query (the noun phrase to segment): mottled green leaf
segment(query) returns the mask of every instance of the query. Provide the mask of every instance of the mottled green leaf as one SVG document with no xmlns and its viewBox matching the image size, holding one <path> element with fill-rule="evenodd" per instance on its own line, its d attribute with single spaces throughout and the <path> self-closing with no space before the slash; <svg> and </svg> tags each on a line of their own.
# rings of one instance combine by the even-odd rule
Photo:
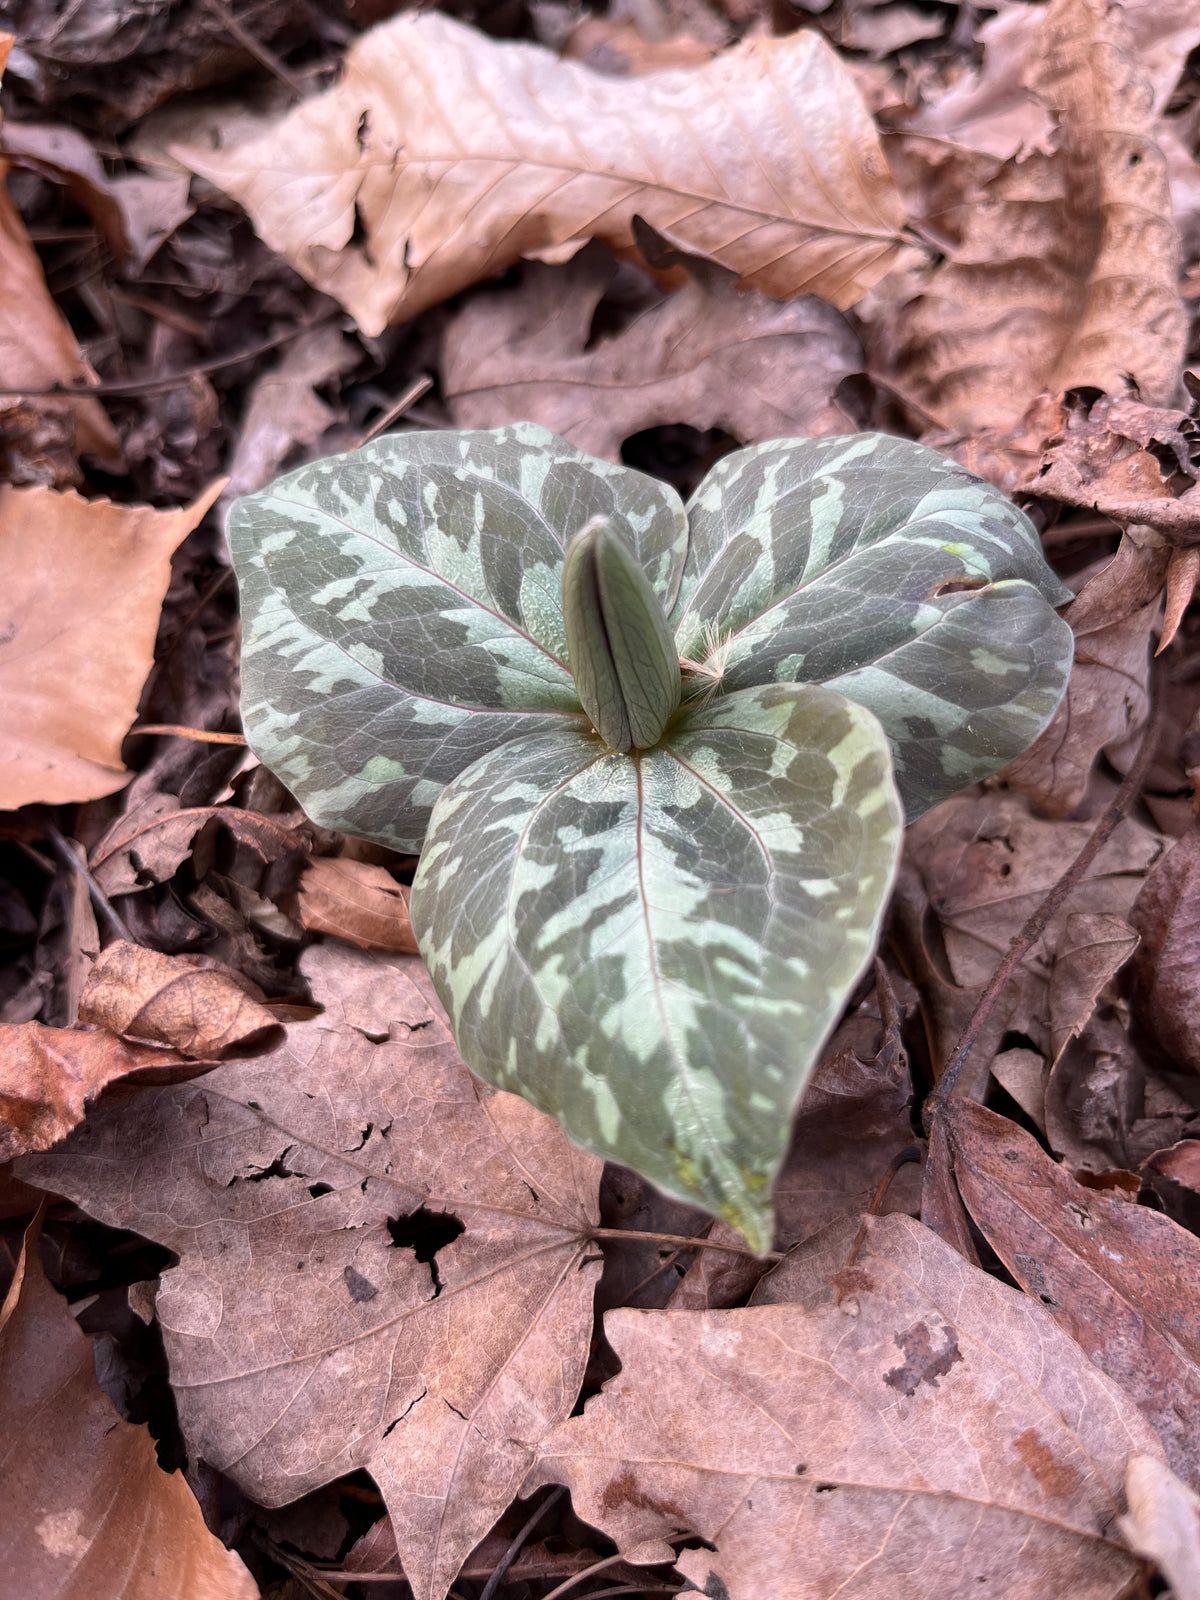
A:
<svg viewBox="0 0 1200 1600">
<path fill-rule="evenodd" d="M 771 1244 L 770 1184 L 785 1149 L 791 1111 L 824 1039 L 871 954 L 903 830 L 886 741 L 874 717 L 833 690 L 778 684 L 730 695 L 684 712 L 659 749 L 630 755 L 612 753 L 594 734 L 566 729 L 519 738 L 475 763 L 446 788 L 435 808 L 412 896 L 413 927 L 465 1058 L 477 1072 L 558 1117 L 576 1142 L 632 1166 L 669 1191 L 720 1212 L 762 1250 Z"/>
<path fill-rule="evenodd" d="M 570 665 L 580 702 L 608 747 L 618 751 L 655 746 L 681 699 L 681 674 L 674 641 L 664 609 L 634 553 L 608 519 L 596 518 L 585 526 L 569 545 L 563 565 L 562 598 Z"/>
<path fill-rule="evenodd" d="M 228 528 L 244 604 L 243 718 L 252 749 L 287 783 L 314 820 L 401 848 L 419 849 L 431 806 L 445 783 L 486 752 L 539 728 L 584 726 L 567 661 L 560 589 L 565 544 L 593 515 L 608 517 L 634 550 L 664 605 L 670 607 L 679 582 L 687 539 L 683 510 L 672 489 L 633 471 L 589 458 L 540 426 L 519 424 L 492 432 L 398 434 L 301 469 L 235 504 Z"/>
<path fill-rule="evenodd" d="M 845 438 L 774 441 L 726 456 L 709 474 L 689 506 L 690 548 L 674 622 L 680 655 L 697 663 L 696 683 L 731 691 L 768 681 L 832 684 L 876 713 L 892 743 L 897 778 L 910 821 L 938 800 L 1005 765 L 1029 745 L 1050 719 L 1065 687 L 1073 653 L 1070 629 L 1051 609 L 1072 597 L 1046 565 L 1033 525 L 1010 500 L 939 453 L 903 439 L 866 433 Z"/>
</svg>

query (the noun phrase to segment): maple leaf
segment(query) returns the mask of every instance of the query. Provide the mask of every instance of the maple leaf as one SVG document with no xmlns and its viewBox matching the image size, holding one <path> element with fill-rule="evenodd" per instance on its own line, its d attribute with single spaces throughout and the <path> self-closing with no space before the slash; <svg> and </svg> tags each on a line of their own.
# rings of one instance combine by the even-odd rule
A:
<svg viewBox="0 0 1200 1600">
<path fill-rule="evenodd" d="M 370 1468 L 388 1505 L 407 1577 L 421 1600 L 441 1600 L 466 1556 L 517 1493 L 539 1436 L 572 1408 L 587 1360 L 597 1256 L 585 1261 L 602 1164 L 570 1146 L 558 1125 L 516 1096 L 488 1091 L 463 1066 L 419 960 L 379 958 L 331 944 L 310 949 L 300 963 L 326 1013 L 290 1029 L 284 1046 L 270 1056 L 220 1067 L 198 1082 L 142 1094 L 133 1105 L 101 1106 L 58 1152 L 26 1158 L 25 1178 L 77 1199 L 92 1215 L 155 1239 L 179 1253 L 180 1265 L 164 1274 L 156 1305 L 188 1445 L 264 1505 L 281 1505 L 358 1466 Z"/>
</svg>

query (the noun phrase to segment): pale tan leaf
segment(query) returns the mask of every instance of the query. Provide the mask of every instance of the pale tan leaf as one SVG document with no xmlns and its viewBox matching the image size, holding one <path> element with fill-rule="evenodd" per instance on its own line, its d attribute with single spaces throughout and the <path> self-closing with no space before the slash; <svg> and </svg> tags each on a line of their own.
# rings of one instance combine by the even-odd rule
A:
<svg viewBox="0 0 1200 1600">
<path fill-rule="evenodd" d="M 1134 1456 L 1127 1469 L 1126 1488 L 1129 1510 L 1119 1521 L 1120 1529 L 1133 1549 L 1155 1563 L 1170 1585 L 1174 1600 L 1200 1600 L 1200 1499 L 1156 1456 Z"/>
<path fill-rule="evenodd" d="M 327 323 L 299 335 L 274 367 L 254 380 L 230 468 L 226 494 L 231 497 L 255 492 L 276 475 L 294 449 L 312 449 L 334 420 L 334 412 L 315 392 L 316 387 L 330 381 L 354 365 L 360 354 L 335 326 Z"/>
<path fill-rule="evenodd" d="M 221 1066 L 188 1086 L 144 1092 L 132 1106 L 100 1104 L 58 1152 L 22 1158 L 24 1177 L 79 1201 L 92 1215 L 169 1245 L 181 1263 L 164 1273 L 156 1302 L 188 1446 L 266 1506 L 286 1503 L 356 1467 L 369 1468 L 387 1503 L 407 1576 L 419 1600 L 441 1600 L 459 1567 L 518 1491 L 543 1432 L 570 1412 L 587 1362 L 597 1268 L 587 1235 L 596 1222 L 600 1162 L 569 1145 L 557 1124 L 515 1096 L 487 1090 L 462 1065 L 422 963 L 328 944 L 309 949 L 300 964 L 324 1013 L 294 1027 L 275 1054 Z"/>
<path fill-rule="evenodd" d="M 136 715 L 139 696 L 151 664 L 161 605 L 169 583 L 171 554 L 203 516 L 221 488 L 218 482 L 191 506 L 169 511 L 83 499 L 73 492 L 57 493 L 47 488 L 0 488 L 0 562 L 6 577 L 0 599 L 0 694 L 5 710 L 0 736 L 0 808 L 91 799 L 115 792 L 130 779 L 121 762 L 121 743 Z"/>
<path fill-rule="evenodd" d="M 1095 1368 L 1038 1304 L 979 1271 L 912 1218 L 871 1218 L 863 1250 L 832 1282 L 824 1299 L 719 1312 L 609 1312 L 604 1327 L 623 1367 L 585 1411 L 547 1436 L 526 1486 L 566 1482 L 576 1510 L 638 1563 L 673 1559 L 672 1538 L 697 1534 L 711 1545 L 673 1557 L 693 1587 L 734 1600 L 824 1600 L 835 1593 L 870 1600 L 960 1600 L 986 1592 L 1017 1600 L 1044 1600 L 1049 1572 L 1060 1600 L 1115 1600 L 1128 1592 L 1137 1564 L 1110 1536 L 1131 1454 L 1161 1454 L 1154 1433 L 1129 1400 Z"/>
<path fill-rule="evenodd" d="M 109 1032 L 47 1027 L 33 1021 L 0 1027 L 0 1163 L 26 1153 L 51 1147 L 82 1120 L 86 1105 L 109 1082 L 129 1074 L 153 1069 L 158 1072 L 181 1063 L 182 1058 L 172 1051 L 130 1044 Z"/>
<path fill-rule="evenodd" d="M 28 1600 L 255 1600 L 260 1592 L 240 1559 L 208 1531 L 197 1503 L 181 1473 L 162 1472 L 149 1431 L 122 1420 L 97 1384 L 91 1341 L 80 1331 L 65 1302 L 46 1281 L 35 1250 L 40 1221 L 27 1231 L 14 1279 L 0 1314 L 0 1564 L 6 1593 Z"/>
<path fill-rule="evenodd" d="M 165 954 L 119 940 L 102 951 L 91 970 L 80 998 L 80 1020 L 141 1040 L 164 1044 L 194 1059 L 217 1060 L 232 1052 L 265 1048 L 282 1037 L 275 1016 L 246 991 L 245 982 L 214 963 L 198 964 L 201 958 Z"/>
<path fill-rule="evenodd" d="M 1122 916 L 1103 913 L 1071 912 L 1066 917 L 1050 978 L 1049 997 L 1052 1058 L 1058 1059 L 1070 1039 L 1080 1032 L 1095 1008 L 1099 995 L 1137 948 L 1139 935 Z"/>
<path fill-rule="evenodd" d="M 816 32 L 754 37 L 702 67 L 628 79 L 604 76 L 531 44 L 496 42 L 438 13 L 408 13 L 369 32 L 350 48 L 339 84 L 251 138 L 221 149 L 177 148 L 174 153 L 245 206 L 262 238 L 319 288 L 337 298 L 369 335 L 413 315 L 525 255 L 565 260 L 590 236 L 626 249 L 637 214 L 688 250 L 732 268 L 744 285 L 778 297 L 814 292 L 838 307 L 850 306 L 897 261 L 905 217 L 873 127 L 852 78 Z M 354 241 L 357 218 L 366 236 Z"/>
<path fill-rule="evenodd" d="M 1008 69 L 1018 95 L 1035 101 L 1056 123 L 1052 152 L 1039 132 L 1037 152 L 997 164 L 981 192 L 950 206 L 934 223 L 952 231 L 946 258 L 915 296 L 902 298 L 876 334 L 876 361 L 933 419 L 962 434 L 1014 425 L 1038 392 L 1087 387 L 1123 394 L 1131 378 L 1143 400 L 1156 405 L 1175 401 L 1187 323 L 1177 287 L 1179 244 L 1173 220 L 1165 159 L 1153 139 L 1152 93 L 1134 49 L 1123 8 L 1100 0 L 1053 0 L 1047 8 L 1029 8 L 1034 25 L 996 19 L 1012 51 Z M 935 146 L 930 161 L 944 164 L 953 154 Z"/>
<path fill-rule="evenodd" d="M 449 324 L 443 346 L 443 391 L 456 425 L 487 428 L 522 419 L 540 422 L 592 455 L 618 461 L 623 439 L 659 424 L 684 423 L 698 429 L 721 428 L 745 445 L 789 435 L 813 436 L 854 431 L 852 422 L 833 397 L 839 383 L 864 365 L 858 337 L 835 309 L 810 296 L 783 303 L 752 292 L 738 293 L 730 275 L 706 262 L 693 262 L 686 284 L 641 314 L 616 336 L 587 348 L 593 314 L 612 277 L 612 258 L 596 244 L 562 267 L 529 264 L 519 289 L 478 294 Z"/>
<path fill-rule="evenodd" d="M 304 928 L 340 937 L 361 948 L 416 954 L 417 947 L 408 912 L 408 891 L 382 867 L 345 858 L 318 857 L 311 861 L 301 877 L 297 908 L 298 919 Z"/>
<path fill-rule="evenodd" d="M 1181 548 L 1173 550 L 1168 564 L 1165 582 L 1165 604 L 1161 636 L 1155 654 L 1161 654 L 1175 637 L 1184 614 L 1191 602 L 1200 574 L 1200 548 Z"/>
</svg>

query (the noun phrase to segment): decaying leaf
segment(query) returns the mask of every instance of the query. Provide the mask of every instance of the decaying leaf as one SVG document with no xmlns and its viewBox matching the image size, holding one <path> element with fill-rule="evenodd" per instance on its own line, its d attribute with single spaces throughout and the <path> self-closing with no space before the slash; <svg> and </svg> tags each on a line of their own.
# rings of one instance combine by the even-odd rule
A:
<svg viewBox="0 0 1200 1600">
<path fill-rule="evenodd" d="M 86 1104 L 112 1080 L 151 1069 L 158 1071 L 180 1064 L 182 1058 L 174 1052 L 126 1042 L 109 1032 L 48 1027 L 32 1021 L 0 1027 L 0 1163 L 27 1152 L 50 1148 L 82 1120 Z"/>
<path fill-rule="evenodd" d="M 251 138 L 224 149 L 178 148 L 173 152 L 244 205 L 262 237 L 317 287 L 339 299 L 367 334 L 376 334 L 525 256 L 564 261 L 590 236 L 622 249 L 633 244 L 632 219 L 638 214 L 682 247 L 731 268 L 744 285 L 778 297 L 814 292 L 840 309 L 852 304 L 897 261 L 904 215 L 868 114 L 849 73 L 816 32 L 754 37 L 704 66 L 631 80 L 606 76 L 529 44 L 497 42 L 438 13 L 408 13 L 371 31 L 350 48 L 339 83 Z M 366 236 L 354 239 L 357 218 Z"/>
<path fill-rule="evenodd" d="M 80 1201 L 92 1215 L 167 1244 L 182 1260 L 163 1276 L 156 1303 L 188 1445 L 266 1506 L 286 1503 L 356 1467 L 368 1467 L 386 1499 L 407 1576 L 420 1600 L 441 1600 L 464 1558 L 516 1494 L 542 1432 L 570 1413 L 587 1359 L 596 1266 L 586 1262 L 601 1163 L 570 1146 L 558 1126 L 517 1097 L 485 1090 L 461 1064 L 421 963 L 323 944 L 301 958 L 323 1015 L 294 1027 L 275 1055 L 223 1066 L 191 1085 L 143 1093 L 133 1108 L 100 1106 L 59 1153 L 25 1158 L 24 1177 Z"/>
<path fill-rule="evenodd" d="M 1193 1072 L 1200 1071 L 1200 829 L 1195 828 L 1176 842 L 1148 878 L 1128 916 L 1143 941 L 1133 963 L 1133 1004 L 1141 1021 L 1177 1064 Z"/>
<path fill-rule="evenodd" d="M 209 825 L 227 829 L 238 843 L 251 849 L 265 861 L 276 860 L 301 846 L 296 834 L 280 819 L 231 806 L 181 807 L 176 795 L 156 791 L 144 797 L 118 818 L 92 849 L 90 868 L 106 894 L 117 897 L 169 879 L 190 855 L 198 833 Z"/>
<path fill-rule="evenodd" d="M 97 1383 L 91 1341 L 80 1331 L 65 1302 L 47 1283 L 37 1256 L 38 1221 L 27 1231 L 13 1282 L 0 1313 L 0 1568 L 7 1591 L 26 1600 L 257 1600 L 259 1590 L 240 1559 L 207 1530 L 199 1506 L 182 1474 L 161 1471 L 149 1430 L 123 1421 Z"/>
<path fill-rule="evenodd" d="M 91 970 L 80 999 L 80 1020 L 141 1040 L 165 1044 L 194 1059 L 218 1060 L 227 1055 L 266 1049 L 281 1038 L 275 1016 L 249 994 L 247 981 L 213 963 L 197 964 L 196 958 L 169 955 L 119 940 L 102 951 Z"/>
<path fill-rule="evenodd" d="M 1200 1482 L 1200 1327 L 1184 1309 L 1200 1300 L 1200 1240 L 1161 1213 L 1081 1186 L 1018 1126 L 972 1102 L 954 1098 L 947 1107 L 957 1186 L 976 1224 L 1017 1281 L 1043 1304 L 1094 1364 L 1136 1401 L 1160 1438 L 1172 1468 L 1194 1487 Z"/>
<path fill-rule="evenodd" d="M 833 396 L 840 381 L 863 368 L 859 338 L 832 307 L 808 296 L 782 304 L 754 292 L 738 293 L 729 272 L 693 259 L 686 285 L 640 314 L 616 336 L 587 349 L 593 316 L 613 274 L 610 256 L 594 245 L 563 266 L 526 265 L 519 289 L 475 295 L 449 324 L 443 347 L 443 393 L 459 426 L 489 428 L 522 418 L 540 422 L 590 454 L 616 461 L 623 438 L 659 424 L 684 422 L 697 429 L 720 428 L 745 444 L 786 436 L 848 433 L 853 425 Z"/>
<path fill-rule="evenodd" d="M 1141 1555 L 1153 1561 L 1170 1584 L 1174 1600 L 1200 1600 L 1200 1499 L 1157 1457 L 1134 1456 L 1127 1469 L 1126 1490 L 1130 1511 L 1120 1519 L 1120 1528 L 1130 1546 Z"/>
<path fill-rule="evenodd" d="M 623 1367 L 584 1411 L 547 1436 L 526 1485 L 566 1482 L 576 1510 L 636 1562 L 673 1561 L 696 1589 L 735 1600 L 813 1600 L 840 1592 L 865 1600 L 889 1600 L 901 1580 L 906 1600 L 935 1600 L 993 1591 L 1011 1600 L 1044 1600 L 1048 1572 L 1065 1600 L 1118 1600 L 1137 1572 L 1133 1559 L 1111 1536 L 1131 1453 L 1160 1454 L 1156 1438 L 1130 1401 L 1094 1367 L 1040 1306 L 982 1273 L 909 1217 L 872 1218 L 858 1259 L 834 1278 L 822 1304 L 763 1304 L 724 1312 L 609 1312 L 604 1325 Z M 698 1534 L 709 1546 L 675 1555 L 669 1540 Z"/>
<path fill-rule="evenodd" d="M 317 857 L 304 870 L 298 894 L 297 914 L 302 927 L 342 938 L 361 948 L 416 954 L 417 948 L 408 912 L 408 890 L 380 866 L 345 858 Z"/>
<path fill-rule="evenodd" d="M 1125 393 L 1131 377 L 1143 401 L 1170 405 L 1176 397 L 1187 322 L 1177 290 L 1178 238 L 1173 224 L 1165 161 L 1152 136 L 1152 95 L 1132 47 L 1123 9 L 1101 0 L 1051 0 L 1028 35 L 1018 24 L 1010 39 L 1020 86 L 1053 118 L 1054 151 L 1010 158 L 983 184 L 982 203 L 956 204 L 936 220 L 954 233 L 946 258 L 915 296 L 901 300 L 877 344 L 878 360 L 939 424 L 966 433 L 1013 424 L 1037 393 L 1090 386 L 1112 394 Z M 1046 144 L 1047 123 L 1044 118 L 1033 142 Z M 930 160 L 944 163 L 947 153 L 938 147 Z"/>
<path fill-rule="evenodd" d="M 1069 816 L 1083 801 L 1097 756 L 1103 751 L 1120 767 L 1128 766 L 1149 708 L 1150 635 L 1158 616 L 1168 554 L 1151 536 L 1127 532 L 1114 559 L 1090 580 L 1063 613 L 1076 639 L 1075 663 L 1064 699 L 1040 737 L 1004 771 L 1009 785 L 1029 797 L 1042 814 L 1056 818 Z"/>
<path fill-rule="evenodd" d="M 14 808 L 34 802 L 58 803 L 109 795 L 130 780 L 121 762 L 121 743 L 136 715 L 139 694 L 151 663 L 161 604 L 169 583 L 171 554 L 203 516 L 221 488 L 218 483 L 191 506 L 168 511 L 96 501 L 42 487 L 0 489 L 0 561 L 6 576 L 0 603 L 0 693 L 6 710 L 0 736 L 0 807 Z"/>
<path fill-rule="evenodd" d="M 1100 992 L 1133 954 L 1140 936 L 1123 917 L 1105 913 L 1072 912 L 1067 915 L 1050 977 L 1049 1002 L 1052 1058 L 1058 1059 L 1070 1039 L 1080 1032 L 1095 1008 Z"/>
</svg>

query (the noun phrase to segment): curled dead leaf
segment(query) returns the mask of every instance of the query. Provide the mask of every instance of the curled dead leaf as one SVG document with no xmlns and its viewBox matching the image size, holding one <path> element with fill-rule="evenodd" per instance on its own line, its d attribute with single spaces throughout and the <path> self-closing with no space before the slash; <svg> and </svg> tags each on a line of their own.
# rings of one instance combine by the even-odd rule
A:
<svg viewBox="0 0 1200 1600">
<path fill-rule="evenodd" d="M 80 998 L 80 1019 L 116 1033 L 165 1044 L 194 1059 L 216 1061 L 229 1054 L 268 1050 L 279 1042 L 283 1034 L 273 1014 L 247 993 L 246 980 L 226 970 L 119 941 L 102 951 L 92 968 Z"/>
<path fill-rule="evenodd" d="M 638 214 L 686 248 L 736 271 L 742 285 L 779 297 L 813 292 L 841 309 L 852 304 L 893 266 L 902 248 L 903 211 L 868 113 L 850 74 L 817 32 L 753 37 L 701 67 L 629 79 L 606 76 L 530 44 L 497 42 L 438 13 L 407 13 L 367 33 L 350 48 L 339 83 L 248 139 L 219 150 L 175 147 L 174 154 L 243 204 L 264 240 L 317 287 L 339 300 L 372 336 L 526 256 L 562 262 L 593 236 L 620 250 L 633 245 L 632 218 Z"/>
<path fill-rule="evenodd" d="M 1134 1009 L 1143 1025 L 1177 1064 L 1192 1072 L 1200 1072 L 1200 828 L 1194 828 L 1175 843 L 1147 879 L 1128 916 L 1142 941 L 1132 967 Z"/>
<path fill-rule="evenodd" d="M 1127 1469 L 1126 1488 L 1129 1510 L 1120 1520 L 1120 1528 L 1133 1550 L 1154 1562 L 1171 1587 L 1174 1600 L 1200 1600 L 1200 1500 L 1158 1457 L 1134 1456 Z"/>
<path fill-rule="evenodd" d="M 0 1163 L 24 1153 L 49 1148 L 81 1122 L 87 1104 L 111 1081 L 133 1073 L 164 1070 L 183 1061 L 172 1051 L 131 1044 L 108 1032 L 46 1027 L 33 1021 L 0 1027 Z"/>
<path fill-rule="evenodd" d="M 408 912 L 408 888 L 399 884 L 383 867 L 345 858 L 318 857 L 311 861 L 301 877 L 296 913 L 303 928 L 339 937 L 361 948 L 417 954 L 417 947 Z"/>
<path fill-rule="evenodd" d="M 13 809 L 36 801 L 55 804 L 110 795 L 130 780 L 121 760 L 121 742 L 136 717 L 139 695 L 151 664 L 162 602 L 170 579 L 170 556 L 215 500 L 221 486 L 218 482 L 191 506 L 171 511 L 85 500 L 73 492 L 56 493 L 48 488 L 0 488 L 0 562 L 7 576 L 0 600 L 0 692 L 6 711 L 0 735 L 0 807 Z"/>
</svg>

